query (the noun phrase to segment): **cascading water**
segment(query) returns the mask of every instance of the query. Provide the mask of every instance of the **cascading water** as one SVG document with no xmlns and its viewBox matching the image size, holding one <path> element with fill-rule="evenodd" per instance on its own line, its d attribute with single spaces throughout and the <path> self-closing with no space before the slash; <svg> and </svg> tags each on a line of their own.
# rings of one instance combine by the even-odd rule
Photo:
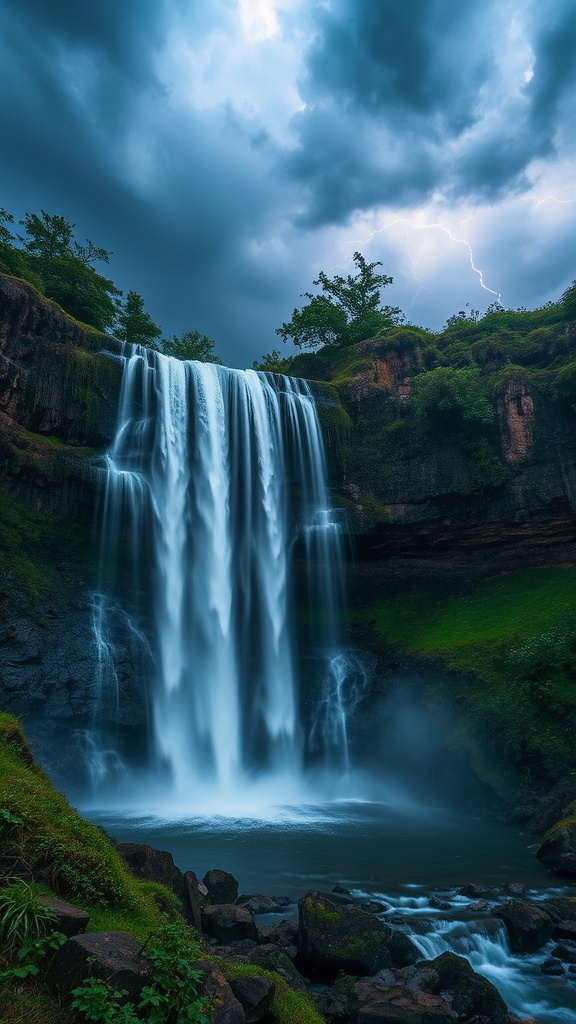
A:
<svg viewBox="0 0 576 1024">
<path fill-rule="evenodd" d="M 305 382 L 280 376 L 179 361 L 136 346 L 123 353 L 124 373 L 116 438 L 107 456 L 102 521 L 101 592 L 118 594 L 138 625 L 134 636 L 149 635 L 153 668 L 144 688 L 148 701 L 146 740 L 140 763 L 164 781 L 174 796 L 185 796 L 196 783 L 211 781 L 220 792 L 231 791 L 258 775 L 300 778 L 310 744 L 300 711 L 298 671 L 294 637 L 293 550 L 302 552 L 308 607 L 313 610 L 315 640 L 328 669 L 327 678 L 338 678 L 338 731 L 315 728 L 312 745 L 316 762 L 326 755 L 334 765 L 334 746 L 340 746 L 339 766 L 347 767 L 344 688 L 345 656 L 337 650 L 336 618 L 343 592 L 340 528 L 328 504 L 323 443 L 311 390 Z M 97 760 L 98 735 L 108 735 L 102 722 L 119 689 L 104 625 L 105 598 L 95 600 L 95 628 L 101 657 L 90 742 L 92 761 Z M 329 685 L 317 698 L 325 707 Z"/>
</svg>

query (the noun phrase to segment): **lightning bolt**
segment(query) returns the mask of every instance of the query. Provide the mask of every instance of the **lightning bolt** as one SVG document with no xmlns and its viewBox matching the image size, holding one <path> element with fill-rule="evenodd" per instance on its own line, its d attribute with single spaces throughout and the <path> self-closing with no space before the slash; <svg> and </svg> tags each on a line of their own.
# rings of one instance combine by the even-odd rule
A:
<svg viewBox="0 0 576 1024">
<path fill-rule="evenodd" d="M 444 233 L 453 244 L 459 244 L 464 246 L 467 252 L 470 265 L 472 270 L 477 276 L 481 287 L 495 298 L 502 305 L 501 294 L 484 283 L 484 272 L 476 264 L 471 244 L 465 237 L 464 225 L 471 219 L 472 214 L 470 213 L 460 223 L 462 238 L 455 235 L 451 229 L 439 221 L 424 223 L 418 223 L 416 218 L 402 217 L 397 217 L 389 221 L 380 227 L 373 230 L 367 238 L 355 241 L 354 244 L 359 246 L 368 244 L 379 234 L 401 225 L 405 227 L 405 244 L 399 248 L 399 252 L 406 251 L 410 258 L 412 273 L 418 287 L 411 301 L 410 308 L 412 308 L 421 291 L 430 291 L 421 281 L 417 276 L 416 268 L 426 244 L 426 239 L 422 242 L 417 256 L 415 257 L 411 248 L 409 236 L 409 228 L 416 232 L 431 231 L 435 230 Z M 352 260 L 348 260 L 345 266 L 350 266 Z"/>
<path fill-rule="evenodd" d="M 376 237 L 399 227 L 405 229 L 403 242 L 398 241 L 398 252 L 407 254 L 416 288 L 409 308 L 412 308 L 421 292 L 431 290 L 419 279 L 418 266 L 427 242 L 426 234 L 432 232 L 440 232 L 454 245 L 464 247 L 471 270 L 475 274 L 482 289 L 495 298 L 500 305 L 504 305 L 500 291 L 493 288 L 486 282 L 484 269 L 478 263 L 472 245 L 467 236 L 467 226 L 474 216 L 474 210 L 470 208 L 468 212 L 460 221 L 460 229 L 459 233 L 440 219 L 421 221 L 425 211 L 420 211 L 411 216 L 401 215 L 393 215 L 363 238 L 354 240 L 340 239 L 339 244 L 348 248 L 352 243 L 357 250 L 371 243 Z M 572 184 L 557 188 L 554 193 L 548 193 L 536 198 L 536 187 L 525 195 L 512 197 L 500 206 L 507 207 L 519 201 L 530 203 L 536 208 L 548 203 L 563 205 L 576 204 L 576 198 L 572 198 L 574 186 Z M 344 265 L 337 265 L 331 270 L 340 270 L 349 268 L 353 262 L 350 258 Z M 415 240 L 419 236 L 423 238 L 421 244 L 417 245 Z M 568 195 L 565 199 L 561 193 L 567 191 Z"/>
</svg>

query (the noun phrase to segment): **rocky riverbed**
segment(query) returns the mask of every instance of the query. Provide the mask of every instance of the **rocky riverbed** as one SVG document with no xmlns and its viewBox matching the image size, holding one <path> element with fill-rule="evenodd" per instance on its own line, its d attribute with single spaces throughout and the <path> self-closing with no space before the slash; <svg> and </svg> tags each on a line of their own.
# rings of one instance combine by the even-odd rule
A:
<svg viewBox="0 0 576 1024">
<path fill-rule="evenodd" d="M 212 984 L 220 987 L 219 1024 L 239 1024 L 265 1019 L 271 997 L 269 972 L 276 972 L 292 990 L 307 992 L 326 1021 L 357 1024 L 382 1021 L 391 1024 L 511 1024 L 518 1021 L 557 1024 L 576 1022 L 576 891 L 571 884 L 544 890 L 528 889 L 519 883 L 488 886 L 469 884 L 426 891 L 416 886 L 403 896 L 352 890 L 338 884 L 331 892 L 307 891 L 296 904 L 283 895 L 240 894 L 237 880 L 227 871 L 212 868 L 200 882 L 192 870 L 180 872 L 170 854 L 141 843 L 117 844 L 117 848 L 137 877 L 166 884 L 180 899 L 184 916 L 205 936 L 207 951 L 206 971 L 219 974 Z M 69 963 L 98 963 L 98 938 L 90 935 L 69 940 L 53 969 L 63 979 L 76 976 Z M 250 965 L 254 972 L 240 984 L 233 965 Z M 122 959 L 122 939 L 111 938 L 104 945 L 108 957 L 113 943 Z M 143 984 L 146 972 L 140 963 L 134 985 Z M 133 960 L 135 948 L 125 952 Z"/>
</svg>

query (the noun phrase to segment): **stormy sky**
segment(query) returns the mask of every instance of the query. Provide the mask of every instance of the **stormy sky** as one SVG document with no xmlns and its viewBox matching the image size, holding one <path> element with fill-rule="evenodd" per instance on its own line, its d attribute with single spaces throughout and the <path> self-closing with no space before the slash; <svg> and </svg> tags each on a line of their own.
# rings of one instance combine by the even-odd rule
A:
<svg viewBox="0 0 576 1024">
<path fill-rule="evenodd" d="M 290 314 L 319 271 L 345 272 L 356 249 L 395 278 L 382 300 L 401 307 L 410 321 L 437 329 L 466 304 L 482 310 L 498 296 L 507 307 L 536 306 L 559 296 L 576 275 L 576 4 L 570 0 L 310 0 L 3 0 L 0 13 L 2 88 L 0 92 L 0 203 L 18 218 L 42 208 L 76 222 L 78 235 L 114 251 L 109 269 L 101 267 L 121 288 L 138 290 L 166 336 L 195 327 L 213 337 L 225 362 L 240 367 L 283 343 L 273 332 Z"/>
</svg>

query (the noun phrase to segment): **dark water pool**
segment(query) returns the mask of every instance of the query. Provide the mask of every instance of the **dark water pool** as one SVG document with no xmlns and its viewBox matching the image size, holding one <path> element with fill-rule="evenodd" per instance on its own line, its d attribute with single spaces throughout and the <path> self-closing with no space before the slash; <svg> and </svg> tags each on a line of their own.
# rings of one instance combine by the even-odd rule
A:
<svg viewBox="0 0 576 1024">
<path fill-rule="evenodd" d="M 231 871 L 239 881 L 241 891 L 287 895 L 297 899 L 309 888 L 329 889 L 337 883 L 364 889 L 400 890 L 407 885 L 442 886 L 472 882 L 495 884 L 516 881 L 532 887 L 545 887 L 552 880 L 530 850 L 531 839 L 518 827 L 450 814 L 440 810 L 399 810 L 376 804 L 333 804 L 322 806 L 275 808 L 268 818 L 201 817 L 165 818 L 123 811 L 84 809 L 84 813 L 121 842 L 140 841 L 170 851 L 181 870 L 192 869 L 201 877 L 212 866 Z"/>
</svg>

